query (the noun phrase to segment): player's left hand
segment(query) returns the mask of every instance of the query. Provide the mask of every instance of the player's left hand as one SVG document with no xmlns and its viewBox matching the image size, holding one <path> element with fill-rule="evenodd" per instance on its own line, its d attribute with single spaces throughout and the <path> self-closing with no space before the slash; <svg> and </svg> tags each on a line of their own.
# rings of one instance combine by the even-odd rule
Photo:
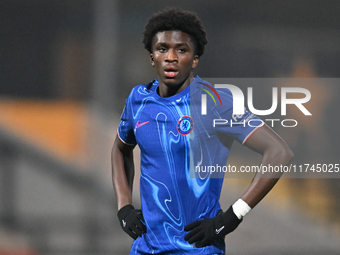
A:
<svg viewBox="0 0 340 255">
<path fill-rule="evenodd" d="M 194 246 L 198 248 L 207 246 L 212 245 L 214 240 L 220 239 L 225 237 L 229 233 L 235 230 L 242 221 L 242 220 L 237 217 L 233 211 L 232 206 L 230 206 L 228 210 L 225 212 L 220 211 L 214 218 L 212 218 L 196 221 L 185 226 L 184 231 L 191 231 L 183 238 L 191 244 L 195 243 Z"/>
</svg>

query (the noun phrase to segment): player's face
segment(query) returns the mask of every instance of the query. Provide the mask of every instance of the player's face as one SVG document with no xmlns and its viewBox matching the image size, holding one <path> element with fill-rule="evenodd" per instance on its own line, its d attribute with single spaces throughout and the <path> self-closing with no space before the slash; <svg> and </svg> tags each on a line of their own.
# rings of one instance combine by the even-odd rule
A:
<svg viewBox="0 0 340 255">
<path fill-rule="evenodd" d="M 162 31 L 164 32 L 159 32 L 154 36 L 152 48 L 153 52 L 151 55 L 151 63 L 156 69 L 158 77 L 160 90 L 160 95 L 163 96 L 161 92 L 169 89 L 173 89 L 177 88 L 177 93 L 183 89 L 178 89 L 187 87 L 190 83 L 190 79 L 192 76 L 192 70 L 198 65 L 198 56 L 194 54 L 195 52 L 195 45 L 189 35 L 181 31 Z"/>
</svg>

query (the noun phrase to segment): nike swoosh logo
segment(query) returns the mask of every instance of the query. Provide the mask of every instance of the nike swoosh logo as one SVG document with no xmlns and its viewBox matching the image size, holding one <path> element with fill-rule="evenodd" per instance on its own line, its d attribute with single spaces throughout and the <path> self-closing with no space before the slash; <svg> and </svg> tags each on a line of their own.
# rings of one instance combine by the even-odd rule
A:
<svg viewBox="0 0 340 255">
<path fill-rule="evenodd" d="M 126 223 L 123 219 L 122 221 L 123 226 L 125 229 Z"/>
<path fill-rule="evenodd" d="M 220 229 L 216 229 L 215 232 L 217 234 L 219 234 L 225 227 L 226 226 L 222 226 Z"/>
<path fill-rule="evenodd" d="M 139 123 L 139 122 L 138 120 L 135 127 L 137 128 L 137 129 L 144 125 L 148 123 L 150 121 L 147 121 Z"/>
</svg>

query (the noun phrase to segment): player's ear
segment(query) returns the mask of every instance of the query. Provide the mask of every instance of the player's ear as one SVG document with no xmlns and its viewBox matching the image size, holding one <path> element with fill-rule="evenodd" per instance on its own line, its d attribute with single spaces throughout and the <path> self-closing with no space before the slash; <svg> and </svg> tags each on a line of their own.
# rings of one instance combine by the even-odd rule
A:
<svg viewBox="0 0 340 255">
<path fill-rule="evenodd" d="M 153 53 L 150 53 L 150 61 L 152 66 L 154 67 L 155 66 L 154 62 Z"/>
<path fill-rule="evenodd" d="M 197 55 L 195 55 L 193 61 L 192 66 L 193 70 L 198 64 L 199 60 L 199 56 Z"/>
</svg>

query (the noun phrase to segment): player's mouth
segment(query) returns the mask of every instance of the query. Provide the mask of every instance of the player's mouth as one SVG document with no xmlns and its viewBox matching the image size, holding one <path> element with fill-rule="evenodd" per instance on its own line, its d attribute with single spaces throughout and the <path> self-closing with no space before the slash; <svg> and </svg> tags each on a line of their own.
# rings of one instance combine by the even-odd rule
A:
<svg viewBox="0 0 340 255">
<path fill-rule="evenodd" d="M 177 67 L 172 65 L 169 65 L 165 67 L 164 70 L 165 76 L 169 78 L 174 78 L 179 72 Z"/>
</svg>

